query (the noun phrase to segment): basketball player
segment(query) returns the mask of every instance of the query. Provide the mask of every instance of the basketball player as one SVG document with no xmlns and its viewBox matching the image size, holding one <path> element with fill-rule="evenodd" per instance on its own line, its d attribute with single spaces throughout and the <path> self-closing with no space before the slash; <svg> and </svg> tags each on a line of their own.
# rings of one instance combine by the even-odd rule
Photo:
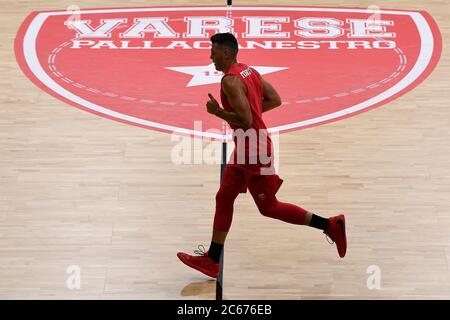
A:
<svg viewBox="0 0 450 320">
<path fill-rule="evenodd" d="M 221 100 L 223 109 L 212 95 L 208 94 L 209 100 L 206 104 L 207 112 L 228 122 L 233 131 L 233 137 L 235 148 L 232 156 L 226 167 L 219 190 L 216 195 L 216 204 L 211 245 L 207 252 L 197 252 L 197 256 L 179 252 L 177 256 L 185 264 L 213 278 L 217 278 L 220 257 L 226 237 L 231 225 L 233 213 L 233 204 L 239 193 L 246 193 L 247 187 L 261 214 L 268 217 L 294 224 L 305 225 L 322 230 L 336 244 L 338 253 L 341 258 L 345 256 L 347 245 L 346 241 L 345 218 L 343 214 L 326 219 L 295 205 L 282 202 L 276 198 L 276 194 L 283 181 L 273 170 L 273 156 L 272 143 L 262 119 L 262 113 L 280 106 L 281 102 L 280 97 L 272 85 L 263 78 L 256 70 L 242 63 L 237 62 L 238 42 L 232 33 L 218 33 L 211 37 L 212 47 L 210 56 L 217 70 L 223 72 L 221 83 Z"/>
</svg>

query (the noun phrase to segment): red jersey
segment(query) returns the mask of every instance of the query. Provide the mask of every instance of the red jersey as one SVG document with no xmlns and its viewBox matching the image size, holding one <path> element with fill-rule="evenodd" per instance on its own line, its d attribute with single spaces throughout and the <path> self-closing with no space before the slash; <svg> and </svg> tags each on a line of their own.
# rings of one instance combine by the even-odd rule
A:
<svg viewBox="0 0 450 320">
<path fill-rule="evenodd" d="M 235 149 L 233 155 L 234 164 L 256 164 L 265 166 L 272 163 L 272 142 L 267 132 L 267 128 L 262 118 L 263 88 L 262 82 L 259 74 L 256 70 L 241 63 L 236 63 L 229 68 L 222 78 L 222 80 L 229 75 L 233 75 L 239 77 L 247 88 L 247 98 L 250 105 L 252 117 L 252 123 L 250 128 L 246 130 L 237 126 L 232 123 L 228 123 L 233 130 L 233 138 L 235 145 Z M 224 110 L 230 112 L 234 112 L 233 108 L 230 104 L 221 87 L 221 100 Z"/>
</svg>

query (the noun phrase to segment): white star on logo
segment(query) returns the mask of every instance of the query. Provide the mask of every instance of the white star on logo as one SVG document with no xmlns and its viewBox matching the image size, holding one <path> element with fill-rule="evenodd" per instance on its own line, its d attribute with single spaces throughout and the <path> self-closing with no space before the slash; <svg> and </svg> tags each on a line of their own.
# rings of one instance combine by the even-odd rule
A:
<svg viewBox="0 0 450 320">
<path fill-rule="evenodd" d="M 187 87 L 197 86 L 216 83 L 220 83 L 223 73 L 216 70 L 213 63 L 206 66 L 198 66 L 176 67 L 166 67 L 166 69 L 191 75 L 193 76 L 187 85 Z M 262 75 L 271 73 L 283 70 L 288 69 L 288 67 L 281 67 L 259 66 L 251 66 L 256 70 Z"/>
</svg>

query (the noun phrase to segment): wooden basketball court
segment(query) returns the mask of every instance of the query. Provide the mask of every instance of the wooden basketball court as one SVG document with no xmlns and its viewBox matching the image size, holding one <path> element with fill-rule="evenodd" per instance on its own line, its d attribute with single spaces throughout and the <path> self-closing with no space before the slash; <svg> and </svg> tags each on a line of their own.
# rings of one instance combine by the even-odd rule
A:
<svg viewBox="0 0 450 320">
<path fill-rule="evenodd" d="M 39 89 L 19 69 L 14 52 L 14 39 L 21 24 L 31 11 L 62 10 L 74 4 L 81 8 L 182 5 L 198 5 L 193 1 L 105 1 L 101 2 L 49 0 L 13 2 L 2 0 L 0 114 L 0 299 L 215 299 L 215 282 L 180 263 L 175 255 L 179 251 L 192 252 L 198 244 L 209 245 L 215 205 L 214 199 L 219 183 L 219 166 L 206 164 L 178 165 L 171 162 L 171 153 L 175 144 L 170 135 L 101 118 L 68 105 Z M 388 1 L 320 1 L 320 6 L 365 7 L 375 5 L 385 9 L 426 10 L 438 23 L 443 39 L 442 56 L 436 69 L 421 85 L 401 97 L 379 108 L 340 121 L 280 135 L 279 174 L 285 181 L 277 195 L 280 200 L 295 203 L 317 214 L 329 216 L 342 212 L 347 216 L 348 251 L 344 260 L 338 257 L 335 248 L 327 243 L 324 235 L 312 228 L 288 224 L 261 216 L 248 193 L 237 198 L 232 228 L 226 242 L 223 299 L 450 299 L 450 135 L 449 88 L 450 60 L 447 41 L 450 33 L 450 6 L 444 2 Z M 80 289 L 67 288 L 74 270 L 80 270 Z M 318 6 L 317 2 L 284 0 L 276 5 Z M 375 269 L 381 276 L 379 289 L 368 286 Z M 235 1 L 235 5 L 255 4 L 255 2 Z M 257 1 L 257 5 L 273 5 L 271 1 Z M 219 3 L 201 1 L 202 5 Z"/>
</svg>

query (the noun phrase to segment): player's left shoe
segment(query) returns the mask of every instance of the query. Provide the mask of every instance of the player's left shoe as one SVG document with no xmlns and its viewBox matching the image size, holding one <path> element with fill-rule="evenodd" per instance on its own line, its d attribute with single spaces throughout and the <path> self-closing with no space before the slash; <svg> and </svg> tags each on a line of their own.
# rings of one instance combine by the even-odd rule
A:
<svg viewBox="0 0 450 320">
<path fill-rule="evenodd" d="M 329 227 L 323 232 L 336 244 L 339 256 L 342 258 L 345 256 L 347 247 L 346 231 L 345 220 L 345 216 L 341 214 L 340 215 L 329 218 Z"/>
<path fill-rule="evenodd" d="M 218 273 L 219 269 L 219 263 L 215 263 L 208 255 L 208 252 L 202 251 L 200 248 L 204 246 L 199 246 L 200 251 L 199 249 L 193 252 L 199 255 L 196 256 L 181 252 L 177 253 L 177 257 L 186 265 L 203 273 L 204 274 L 213 278 L 217 278 Z"/>
</svg>

